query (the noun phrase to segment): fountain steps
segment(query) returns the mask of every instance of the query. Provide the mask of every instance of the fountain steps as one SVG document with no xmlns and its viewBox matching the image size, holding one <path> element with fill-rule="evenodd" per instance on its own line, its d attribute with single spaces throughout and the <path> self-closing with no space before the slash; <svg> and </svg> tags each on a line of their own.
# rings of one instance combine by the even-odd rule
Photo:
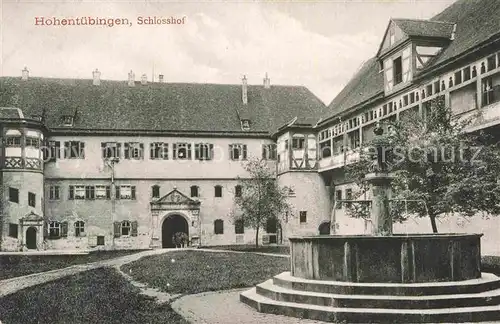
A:
<svg viewBox="0 0 500 324">
<path fill-rule="evenodd" d="M 474 322 L 500 320 L 500 290 L 498 286 L 500 278 L 490 274 L 483 274 L 483 278 L 457 282 L 428 283 L 410 284 L 367 284 L 327 281 L 307 280 L 293 277 L 288 273 L 283 273 L 241 294 L 240 300 L 261 312 L 332 322 L 363 323 L 411 323 Z M 358 291 L 367 291 L 367 287 L 373 287 L 372 294 L 360 294 L 349 292 L 338 292 L 347 286 L 359 288 Z M 331 291 L 332 287 L 337 288 L 335 293 L 328 293 L 323 291 Z M 418 294 L 430 290 L 432 294 Z M 391 291 L 397 291 L 399 295 L 391 295 Z M 317 290 L 306 290 L 312 286 Z M 451 292 L 449 287 L 454 287 L 455 291 Z M 443 289 L 444 293 L 439 293 L 439 289 Z M 290 288 L 294 286 L 302 289 Z M 317 288 L 323 285 L 323 289 Z M 411 293 L 406 295 L 401 293 Z"/>
</svg>

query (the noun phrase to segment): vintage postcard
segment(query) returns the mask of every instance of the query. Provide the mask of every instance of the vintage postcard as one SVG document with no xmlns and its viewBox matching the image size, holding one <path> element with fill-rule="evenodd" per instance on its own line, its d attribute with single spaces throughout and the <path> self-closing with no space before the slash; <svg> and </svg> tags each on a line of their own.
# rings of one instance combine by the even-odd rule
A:
<svg viewBox="0 0 500 324">
<path fill-rule="evenodd" d="M 251 1 L 85 0 L 0 0 L 0 324 L 61 323 L 247 323 L 500 323 L 500 117 L 500 0 Z"/>
</svg>

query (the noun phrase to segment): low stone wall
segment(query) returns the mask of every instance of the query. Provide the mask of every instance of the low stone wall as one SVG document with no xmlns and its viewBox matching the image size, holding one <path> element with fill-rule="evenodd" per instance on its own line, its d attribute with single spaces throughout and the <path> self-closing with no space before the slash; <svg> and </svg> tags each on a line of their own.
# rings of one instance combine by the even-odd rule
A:
<svg viewBox="0 0 500 324">
<path fill-rule="evenodd" d="M 414 234 L 410 235 L 377 236 L 359 235 L 314 236 L 290 238 L 291 246 L 291 274 L 296 277 L 308 279 L 371 283 L 381 282 L 388 283 L 410 283 L 466 280 L 480 277 L 481 256 L 480 245 L 481 234 Z"/>
</svg>

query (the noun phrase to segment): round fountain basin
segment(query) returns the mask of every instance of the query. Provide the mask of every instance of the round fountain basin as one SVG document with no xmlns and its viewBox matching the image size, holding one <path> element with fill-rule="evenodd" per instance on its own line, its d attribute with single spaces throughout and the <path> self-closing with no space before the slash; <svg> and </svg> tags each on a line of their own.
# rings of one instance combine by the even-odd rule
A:
<svg viewBox="0 0 500 324">
<path fill-rule="evenodd" d="M 459 281 L 477 278 L 481 277 L 480 266 L 481 262 L 480 243 L 481 234 L 456 234 L 416 234 L 384 236 L 354 235 L 327 235 L 296 237 L 290 238 L 291 246 L 291 274 L 296 277 L 317 280 L 327 280 L 366 283 L 412 283 L 454 281 Z"/>
</svg>

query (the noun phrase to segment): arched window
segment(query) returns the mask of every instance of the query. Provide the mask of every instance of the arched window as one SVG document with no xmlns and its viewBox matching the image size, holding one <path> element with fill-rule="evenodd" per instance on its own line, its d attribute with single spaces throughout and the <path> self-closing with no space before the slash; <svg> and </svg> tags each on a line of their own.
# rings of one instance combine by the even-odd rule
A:
<svg viewBox="0 0 500 324">
<path fill-rule="evenodd" d="M 56 238 L 60 237 L 61 231 L 61 223 L 56 221 L 50 221 L 49 224 L 49 238 Z"/>
<path fill-rule="evenodd" d="M 234 226 L 235 224 L 235 234 L 243 234 L 244 232 L 244 223 L 243 219 L 238 219 L 237 221 L 236 219 Z"/>
<path fill-rule="evenodd" d="M 199 187 L 195 185 L 194 185 L 190 187 L 190 193 L 191 197 L 199 197 Z"/>
<path fill-rule="evenodd" d="M 75 236 L 78 237 L 83 236 L 83 235 L 85 231 L 85 225 L 83 221 L 76 221 L 74 225 L 75 227 Z"/>
<path fill-rule="evenodd" d="M 218 185 L 217 184 L 214 188 L 214 193 L 215 197 L 222 197 L 222 186 Z"/>
<path fill-rule="evenodd" d="M 121 235 L 130 235 L 131 225 L 132 224 L 128 221 L 123 221 L 121 224 Z"/>
<path fill-rule="evenodd" d="M 214 221 L 214 234 L 223 234 L 224 224 L 223 225 L 223 220 L 219 219 L 218 219 Z"/>
<path fill-rule="evenodd" d="M 329 221 L 325 221 L 320 224 L 318 230 L 320 235 L 329 235 L 330 233 L 330 223 Z"/>
<path fill-rule="evenodd" d="M 159 198 L 160 196 L 160 186 L 156 185 L 153 185 L 152 188 L 152 198 Z"/>
<path fill-rule="evenodd" d="M 241 197 L 242 195 L 242 187 L 240 185 L 236 185 L 235 188 L 235 197 Z"/>
</svg>

